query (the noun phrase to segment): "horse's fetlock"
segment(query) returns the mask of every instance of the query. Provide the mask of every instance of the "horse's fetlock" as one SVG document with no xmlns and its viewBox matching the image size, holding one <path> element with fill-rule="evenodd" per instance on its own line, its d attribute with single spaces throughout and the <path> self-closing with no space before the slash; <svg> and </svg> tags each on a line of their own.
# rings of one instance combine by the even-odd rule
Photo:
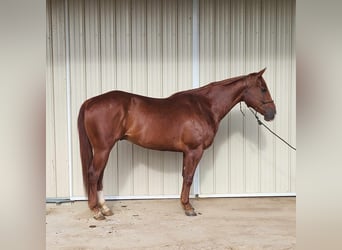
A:
<svg viewBox="0 0 342 250">
<path fill-rule="evenodd" d="M 182 197 L 181 202 L 184 208 L 189 204 L 189 199 L 185 198 L 184 200 Z"/>
</svg>

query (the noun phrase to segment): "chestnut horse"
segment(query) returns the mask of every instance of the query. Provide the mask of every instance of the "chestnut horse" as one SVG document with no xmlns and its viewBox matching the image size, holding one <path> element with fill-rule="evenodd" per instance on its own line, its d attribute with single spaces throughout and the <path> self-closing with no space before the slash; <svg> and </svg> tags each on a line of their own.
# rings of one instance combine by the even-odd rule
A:
<svg viewBox="0 0 342 250">
<path fill-rule="evenodd" d="M 94 213 L 94 219 L 103 219 L 107 216 L 112 215 L 112 211 L 105 205 L 102 182 L 104 170 L 111 150 L 118 140 L 126 140 L 146 148 L 157 150 L 183 152 L 183 167 L 182 171 L 183 183 L 180 200 L 186 215 L 191 216 L 197 215 L 189 201 L 189 193 L 196 167 L 202 157 L 203 151 L 209 147 L 213 141 L 221 120 L 237 103 L 244 101 L 247 105 L 263 115 L 266 122 L 274 119 L 276 108 L 262 75 L 265 69 L 259 72 L 211 83 L 199 88 L 179 92 L 167 98 L 158 99 L 128 93 L 120 91 L 112 91 L 86 100 L 80 108 L 78 120 L 78 125 L 83 176 L 84 185 L 88 196 L 88 206 Z"/>
</svg>

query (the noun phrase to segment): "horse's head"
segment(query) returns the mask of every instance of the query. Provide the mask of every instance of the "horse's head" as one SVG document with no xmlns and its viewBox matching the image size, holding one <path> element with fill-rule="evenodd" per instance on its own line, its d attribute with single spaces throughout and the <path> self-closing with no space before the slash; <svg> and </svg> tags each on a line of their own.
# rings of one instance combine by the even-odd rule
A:
<svg viewBox="0 0 342 250">
<path fill-rule="evenodd" d="M 265 81 L 262 76 L 266 68 L 259 72 L 250 74 L 246 78 L 246 88 L 243 94 L 243 101 L 248 105 L 246 106 L 251 107 L 258 112 L 263 115 L 265 120 L 269 121 L 274 119 L 276 112 L 276 108 Z"/>
</svg>

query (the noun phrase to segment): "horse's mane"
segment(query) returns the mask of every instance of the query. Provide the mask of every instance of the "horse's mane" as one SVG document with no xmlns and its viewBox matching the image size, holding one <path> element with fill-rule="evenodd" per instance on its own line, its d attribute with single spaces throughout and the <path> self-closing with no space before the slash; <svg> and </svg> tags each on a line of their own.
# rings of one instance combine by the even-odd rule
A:
<svg viewBox="0 0 342 250">
<path fill-rule="evenodd" d="M 172 97 L 185 94 L 194 94 L 199 93 L 197 94 L 202 94 L 206 93 L 209 89 L 215 86 L 229 85 L 246 77 L 246 75 L 242 75 L 244 76 L 233 77 L 233 78 L 226 79 L 219 81 L 212 82 L 208 84 L 201 87 L 196 88 L 182 91 L 176 93 L 170 96 L 171 97 Z"/>
</svg>

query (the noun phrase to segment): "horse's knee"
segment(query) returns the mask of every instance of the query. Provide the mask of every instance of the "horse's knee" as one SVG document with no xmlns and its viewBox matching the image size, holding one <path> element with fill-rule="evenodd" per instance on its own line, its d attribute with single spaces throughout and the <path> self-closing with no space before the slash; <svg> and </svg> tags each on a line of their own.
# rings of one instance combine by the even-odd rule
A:
<svg viewBox="0 0 342 250">
<path fill-rule="evenodd" d="M 185 185 L 186 184 L 190 186 L 192 185 L 193 180 L 193 176 L 186 176 L 182 177 L 184 178 Z"/>
<path fill-rule="evenodd" d="M 88 178 L 89 184 L 97 184 L 98 177 L 96 176 L 95 172 L 90 170 L 88 174 Z"/>
<path fill-rule="evenodd" d="M 90 185 L 96 185 L 97 188 L 98 184 L 98 183 L 100 175 L 97 170 L 96 172 L 92 166 L 89 170 L 88 175 L 88 180 Z"/>
</svg>

